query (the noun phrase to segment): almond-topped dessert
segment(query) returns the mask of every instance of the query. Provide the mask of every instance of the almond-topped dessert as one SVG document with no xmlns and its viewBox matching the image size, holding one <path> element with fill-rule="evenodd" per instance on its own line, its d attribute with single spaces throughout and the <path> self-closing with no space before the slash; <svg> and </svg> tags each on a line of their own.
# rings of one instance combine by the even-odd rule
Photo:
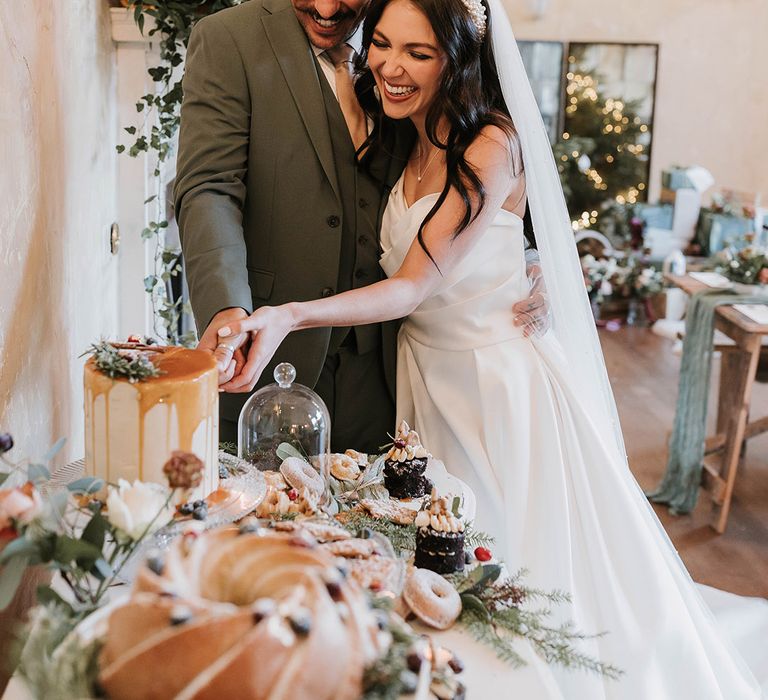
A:
<svg viewBox="0 0 768 700">
<path fill-rule="evenodd" d="M 464 559 L 465 527 L 461 519 L 452 512 L 448 497 L 439 497 L 433 488 L 429 507 L 418 512 L 415 521 L 417 527 L 415 559 L 415 565 L 420 568 L 425 568 L 441 574 L 453 573 L 464 569 Z"/>
<path fill-rule="evenodd" d="M 432 484 L 425 474 L 430 455 L 421 443 L 418 433 L 410 428 L 404 419 L 399 425 L 392 447 L 387 454 L 384 472 L 384 484 L 391 497 L 399 499 L 420 498 L 427 494 L 432 489 Z"/>
</svg>

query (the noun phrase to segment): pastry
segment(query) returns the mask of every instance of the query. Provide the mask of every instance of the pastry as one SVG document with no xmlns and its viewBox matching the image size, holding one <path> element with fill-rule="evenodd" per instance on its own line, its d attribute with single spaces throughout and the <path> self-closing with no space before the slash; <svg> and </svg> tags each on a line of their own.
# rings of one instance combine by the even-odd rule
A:
<svg viewBox="0 0 768 700">
<path fill-rule="evenodd" d="M 441 574 L 452 573 L 463 570 L 465 561 L 464 546 L 465 539 L 464 522 L 451 511 L 448 497 L 439 497 L 433 488 L 428 507 L 418 512 L 415 521 L 417 527 L 416 538 L 415 565 L 420 568 L 426 568 Z"/>
</svg>

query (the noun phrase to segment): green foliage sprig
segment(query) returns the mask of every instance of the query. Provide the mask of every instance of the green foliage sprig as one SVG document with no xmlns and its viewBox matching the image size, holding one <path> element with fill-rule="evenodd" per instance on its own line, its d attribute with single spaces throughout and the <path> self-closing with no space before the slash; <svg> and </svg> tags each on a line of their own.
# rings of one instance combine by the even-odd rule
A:
<svg viewBox="0 0 768 700">
<path fill-rule="evenodd" d="M 123 128 L 126 133 L 134 138 L 132 145 L 116 145 L 117 152 L 134 157 L 152 152 L 156 156 L 153 171 L 156 187 L 154 193 L 144 201 L 144 205 L 155 202 L 158 210 L 157 215 L 141 232 L 142 238 L 155 243 L 155 271 L 144 279 L 145 290 L 151 296 L 156 320 L 163 328 L 156 328 L 171 344 L 190 345 L 195 339 L 192 333 L 180 334 L 179 325 L 182 315 L 191 311 L 181 298 L 174 300 L 170 291 L 170 281 L 181 273 L 181 250 L 165 247 L 164 232 L 168 225 L 160 207 L 162 200 L 161 166 L 173 155 L 176 136 L 180 125 L 180 111 L 183 98 L 182 78 L 180 73 L 192 28 L 200 18 L 238 4 L 244 0 L 128 0 L 127 4 L 142 35 L 149 17 L 153 25 L 146 34 L 159 39 L 160 63 L 147 69 L 156 89 L 139 97 L 136 103 L 136 111 L 143 116 L 142 122 Z"/>
<path fill-rule="evenodd" d="M 131 384 L 161 375 L 160 371 L 151 361 L 146 353 L 140 352 L 122 352 L 111 343 L 103 341 L 92 345 L 90 349 L 84 354 L 91 355 L 97 368 L 103 373 L 111 378 L 126 378 Z"/>
<path fill-rule="evenodd" d="M 518 668 L 527 662 L 514 648 L 515 639 L 526 638 L 539 655 L 549 663 L 555 663 L 566 668 L 586 670 L 616 680 L 624 673 L 618 667 L 595 658 L 576 648 L 575 643 L 601 635 L 587 635 L 577 630 L 570 621 L 556 626 L 549 622 L 554 606 L 570 602 L 570 595 L 561 591 L 544 591 L 526 586 L 522 581 L 527 571 L 521 570 L 507 578 L 501 579 L 502 570 L 500 565 L 488 564 L 479 566 L 466 573 L 449 577 L 459 592 L 462 600 L 462 612 L 458 621 L 479 641 L 493 648 L 499 658 Z M 544 607 L 531 607 L 537 602 L 544 602 Z"/>
</svg>

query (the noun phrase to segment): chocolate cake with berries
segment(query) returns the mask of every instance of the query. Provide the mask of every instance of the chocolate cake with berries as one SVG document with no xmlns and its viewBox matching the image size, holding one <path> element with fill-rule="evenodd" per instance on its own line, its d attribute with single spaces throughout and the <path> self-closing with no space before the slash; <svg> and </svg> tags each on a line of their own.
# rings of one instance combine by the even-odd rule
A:
<svg viewBox="0 0 768 700">
<path fill-rule="evenodd" d="M 429 569 L 440 574 L 449 574 L 463 570 L 465 561 L 464 547 L 465 543 L 464 522 L 450 509 L 449 498 L 439 497 L 433 488 L 429 506 L 417 514 L 415 521 L 417 528 L 416 538 L 415 567 Z"/>
<path fill-rule="evenodd" d="M 432 483 L 425 475 L 429 454 L 422 445 L 418 433 L 410 428 L 406 421 L 402 421 L 396 434 L 393 445 L 387 455 L 384 470 L 384 484 L 391 497 L 398 499 L 419 498 L 429 493 L 432 487 Z"/>
</svg>

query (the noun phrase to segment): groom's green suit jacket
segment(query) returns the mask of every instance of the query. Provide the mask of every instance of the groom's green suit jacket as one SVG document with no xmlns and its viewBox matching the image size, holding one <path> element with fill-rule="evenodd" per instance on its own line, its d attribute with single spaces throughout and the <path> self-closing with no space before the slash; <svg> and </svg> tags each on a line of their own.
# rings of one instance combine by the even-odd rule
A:
<svg viewBox="0 0 768 700">
<path fill-rule="evenodd" d="M 192 34 L 187 57 L 177 174 L 174 197 L 192 306 L 200 333 L 218 311 L 228 307 L 254 308 L 327 296 L 378 280 L 378 231 L 388 191 L 400 175 L 410 147 L 410 132 L 405 131 L 387 150 L 389 154 L 371 166 L 371 178 L 355 169 L 353 148 L 340 111 L 289 0 L 253 0 L 200 20 Z M 319 328 L 293 333 L 285 340 L 259 382 L 270 383 L 275 362 L 288 361 L 296 366 L 299 381 L 313 387 L 329 350 L 340 337 L 338 329 Z M 372 334 L 379 333 L 390 385 L 394 388 L 395 328 L 386 324 L 359 331 L 358 346 L 374 343 Z M 222 415 L 235 421 L 243 398 L 226 397 L 233 404 Z"/>
</svg>

